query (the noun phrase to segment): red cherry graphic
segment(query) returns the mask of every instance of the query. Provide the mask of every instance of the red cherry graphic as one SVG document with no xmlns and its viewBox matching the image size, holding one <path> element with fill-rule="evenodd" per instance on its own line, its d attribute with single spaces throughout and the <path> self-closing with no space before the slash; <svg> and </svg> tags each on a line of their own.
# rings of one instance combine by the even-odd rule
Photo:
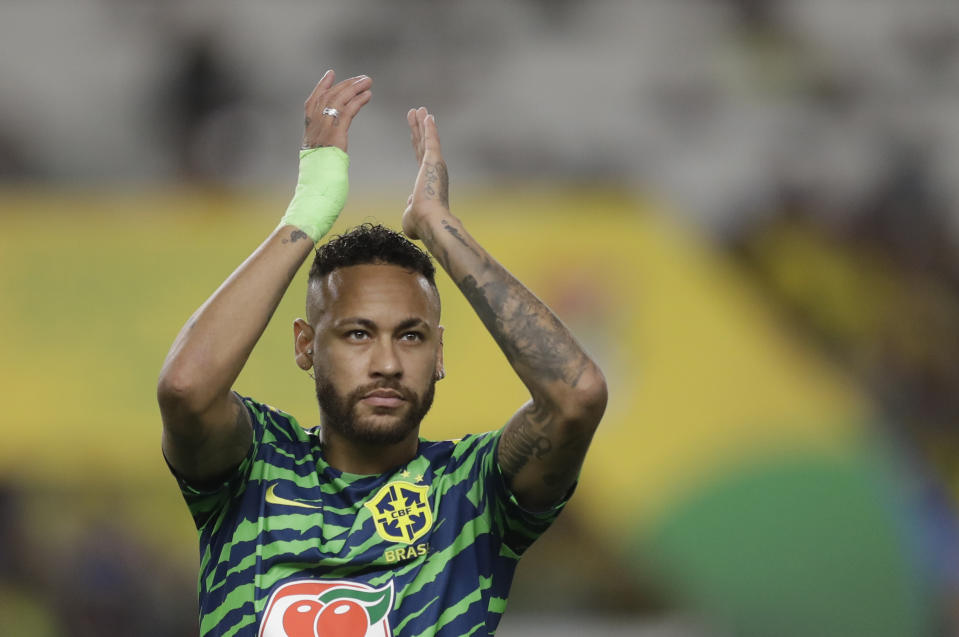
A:
<svg viewBox="0 0 959 637">
<path fill-rule="evenodd" d="M 323 608 L 323 604 L 317 601 L 309 600 L 304 600 L 292 604 L 284 613 L 282 620 L 283 629 L 289 637 L 317 637 L 314 631 L 314 627 L 317 617 Z"/>
<path fill-rule="evenodd" d="M 337 600 L 331 602 L 323 608 L 316 620 L 316 637 L 362 637 L 366 634 L 369 627 L 369 620 L 366 610 L 357 602 L 349 600 Z"/>
</svg>

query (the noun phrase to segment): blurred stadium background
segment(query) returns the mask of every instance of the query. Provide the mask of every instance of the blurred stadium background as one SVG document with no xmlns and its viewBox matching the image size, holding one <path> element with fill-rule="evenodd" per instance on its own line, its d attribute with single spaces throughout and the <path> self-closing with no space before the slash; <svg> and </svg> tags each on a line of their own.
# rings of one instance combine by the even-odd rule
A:
<svg viewBox="0 0 959 637">
<path fill-rule="evenodd" d="M 270 2 L 200 2 L 145 0 L 7 0 L 0 13 L 0 635 L 195 635 L 197 545 L 191 521 L 160 456 L 155 380 L 165 353 L 184 320 L 277 223 L 295 180 L 303 101 L 325 68 L 374 77 L 374 97 L 351 131 L 351 199 L 338 230 L 372 219 L 396 226 L 415 172 L 404 118 L 407 108 L 425 103 L 436 113 L 452 175 L 454 211 L 503 262 L 556 310 L 602 363 L 611 384 L 611 402 L 571 506 L 522 563 L 499 635 L 786 636 L 944 636 L 958 633 L 959 559 L 955 510 L 959 487 L 959 5 L 953 0 L 601 0 Z M 448 370 L 423 435 L 442 437 L 499 427 L 523 399 L 524 390 L 454 287 L 442 280 Z M 315 424 L 311 382 L 293 366 L 290 323 L 302 312 L 303 271 L 240 379 L 238 389 Z"/>
</svg>

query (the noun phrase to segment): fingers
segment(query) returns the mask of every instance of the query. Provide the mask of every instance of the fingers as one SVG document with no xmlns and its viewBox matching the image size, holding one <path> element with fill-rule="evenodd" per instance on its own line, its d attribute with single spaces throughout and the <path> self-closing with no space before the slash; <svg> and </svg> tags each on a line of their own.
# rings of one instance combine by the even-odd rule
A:
<svg viewBox="0 0 959 637">
<path fill-rule="evenodd" d="M 435 123 L 435 118 L 424 106 L 408 111 L 407 120 L 411 130 L 411 140 L 416 156 L 417 163 L 421 163 L 426 155 L 431 155 L 441 160 L 441 147 L 439 141 L 438 130 Z"/>
<path fill-rule="evenodd" d="M 335 73 L 332 69 L 328 69 L 324 74 L 311 93 L 306 100 L 305 105 L 308 109 L 312 101 L 316 102 L 320 96 L 328 90 L 332 86 L 335 79 Z"/>
<path fill-rule="evenodd" d="M 424 117 L 422 125 L 424 140 L 425 154 L 432 155 L 441 156 L 441 149 L 438 131 L 435 121 L 434 115 L 429 114 Z"/>
<path fill-rule="evenodd" d="M 333 86 L 326 94 L 324 107 L 332 107 L 342 111 L 348 103 L 361 93 L 370 90 L 372 83 L 372 79 L 367 76 L 363 75 L 344 80 Z"/>
<path fill-rule="evenodd" d="M 325 73 L 308 98 L 305 105 L 307 111 L 318 110 L 329 107 L 342 111 L 349 103 L 365 92 L 369 91 L 372 85 L 372 79 L 364 75 L 353 77 L 334 84 L 335 74 L 331 69 Z M 369 96 L 364 96 L 365 101 L 369 101 Z M 354 113 L 359 109 L 355 107 Z"/>
<path fill-rule="evenodd" d="M 407 117 L 411 130 L 412 140 L 418 162 L 422 161 L 424 156 L 430 155 L 440 159 L 442 153 L 435 118 L 425 107 L 419 107 L 408 112 Z"/>
<path fill-rule="evenodd" d="M 326 90 L 330 88 L 333 84 L 335 80 L 335 73 L 333 69 L 328 69 L 316 86 L 322 90 Z"/>
<path fill-rule="evenodd" d="M 351 119 L 355 116 L 364 105 L 369 102 L 372 97 L 372 91 L 366 90 L 357 94 L 349 100 L 350 101 L 343 106 L 343 115 Z"/>
<path fill-rule="evenodd" d="M 332 87 L 324 97 L 324 103 L 319 106 L 334 108 L 341 112 L 339 118 L 348 124 L 365 104 L 369 102 L 372 96 L 371 88 L 372 80 L 367 76 L 358 76 L 344 81 Z"/>
<path fill-rule="evenodd" d="M 428 114 L 428 110 L 424 107 L 418 107 L 415 112 L 415 117 L 417 125 L 417 129 L 419 136 L 419 140 L 420 146 L 422 146 L 423 136 L 424 133 L 423 122 L 425 118 Z"/>
<path fill-rule="evenodd" d="M 410 127 L 411 133 L 411 139 L 415 149 L 416 143 L 416 133 L 417 121 L 415 117 L 416 109 L 410 109 L 407 114 L 407 120 Z"/>
<path fill-rule="evenodd" d="M 348 130 L 353 119 L 364 105 L 370 101 L 372 81 L 368 76 L 362 75 L 335 82 L 335 73 L 330 69 L 322 77 L 305 103 L 305 130 L 302 148 L 313 148 L 325 146 L 336 146 L 347 152 Z M 323 113 L 327 109 L 334 109 L 338 114 Z"/>
<path fill-rule="evenodd" d="M 407 114 L 407 118 L 411 133 L 411 141 L 414 151 L 416 162 L 421 163 L 424 151 L 421 144 L 422 136 L 417 115 L 417 109 L 410 109 Z"/>
</svg>

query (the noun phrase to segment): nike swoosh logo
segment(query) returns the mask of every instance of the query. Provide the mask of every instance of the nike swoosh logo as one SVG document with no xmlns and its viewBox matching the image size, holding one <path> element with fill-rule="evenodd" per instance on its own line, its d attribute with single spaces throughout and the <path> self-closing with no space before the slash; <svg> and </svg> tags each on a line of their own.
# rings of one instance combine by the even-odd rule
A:
<svg viewBox="0 0 959 637">
<path fill-rule="evenodd" d="M 318 505 L 301 502 L 284 498 L 275 494 L 276 483 L 274 483 L 269 486 L 265 495 L 265 502 L 272 504 L 312 509 L 321 509 L 322 507 Z"/>
</svg>

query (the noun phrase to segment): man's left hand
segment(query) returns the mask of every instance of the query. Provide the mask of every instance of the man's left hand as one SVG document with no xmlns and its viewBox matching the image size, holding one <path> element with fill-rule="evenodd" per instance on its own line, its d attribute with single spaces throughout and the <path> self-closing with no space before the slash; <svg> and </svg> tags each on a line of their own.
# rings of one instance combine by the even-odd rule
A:
<svg viewBox="0 0 959 637">
<path fill-rule="evenodd" d="M 412 193 L 408 200 L 402 220 L 403 232 L 412 239 L 421 239 L 423 235 L 420 230 L 429 219 L 449 214 L 449 180 L 446 164 L 443 157 L 434 116 L 424 107 L 409 110 L 407 117 L 411 132 L 411 139 L 419 169 Z"/>
</svg>

